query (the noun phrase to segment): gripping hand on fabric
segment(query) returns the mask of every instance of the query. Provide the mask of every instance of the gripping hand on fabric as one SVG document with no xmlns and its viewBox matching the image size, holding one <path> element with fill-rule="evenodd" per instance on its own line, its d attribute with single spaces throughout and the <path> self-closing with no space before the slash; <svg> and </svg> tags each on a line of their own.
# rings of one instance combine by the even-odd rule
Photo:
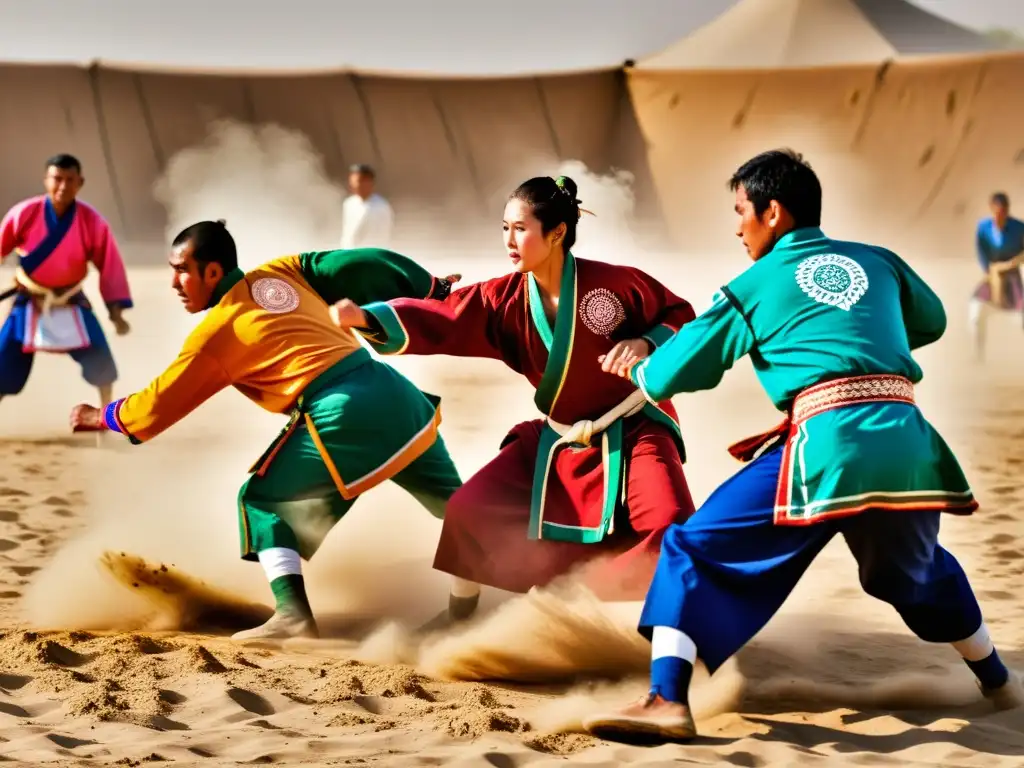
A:
<svg viewBox="0 0 1024 768">
<path fill-rule="evenodd" d="M 598 362 L 602 364 L 602 371 L 625 378 L 629 378 L 631 367 L 651 353 L 651 346 L 647 340 L 641 338 L 622 341 L 615 344 L 609 352 L 598 357 Z"/>
<path fill-rule="evenodd" d="M 71 411 L 69 420 L 72 432 L 95 431 L 101 431 L 106 429 L 101 409 L 92 406 L 87 404 L 78 404 Z"/>
<path fill-rule="evenodd" d="M 342 328 L 366 328 L 368 323 L 366 314 L 359 305 L 350 299 L 346 298 L 339 301 L 332 305 L 329 309 L 330 316 L 335 325 Z"/>
</svg>

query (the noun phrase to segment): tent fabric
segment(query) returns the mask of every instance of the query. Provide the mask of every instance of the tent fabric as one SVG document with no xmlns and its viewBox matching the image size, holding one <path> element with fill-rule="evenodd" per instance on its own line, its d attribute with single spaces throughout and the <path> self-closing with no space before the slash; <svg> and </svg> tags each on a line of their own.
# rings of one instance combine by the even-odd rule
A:
<svg viewBox="0 0 1024 768">
<path fill-rule="evenodd" d="M 943 55 L 992 51 L 996 46 L 986 37 L 939 18 L 903 0 L 742 0 L 713 21 L 660 52 L 638 60 L 636 70 L 653 71 L 710 69 L 743 70 L 821 67 L 877 64 L 885 60 L 924 55 Z"/>
<path fill-rule="evenodd" d="M 150 0 L 33 0 L 32 4 L 0 3 L 0 62 L 109 67 L 135 71 L 202 74 L 320 74 L 352 71 L 365 75 L 424 78 L 481 78 L 564 74 L 611 69 L 680 38 L 728 6 L 734 0 L 703 0 L 699 3 L 681 3 L 677 0 L 644 0 L 630 5 L 625 13 L 622 0 L 520 0 L 508 8 L 479 0 L 375 0 L 371 3 L 350 0 L 290 0 L 286 3 L 261 3 L 250 0 L 176 0 L 171 4 Z"/>
<path fill-rule="evenodd" d="M 735 217 L 726 181 L 741 163 L 760 151 L 787 145 L 803 154 L 821 176 L 825 194 L 823 221 L 836 236 L 891 242 L 913 241 L 917 247 L 944 247 L 959 241 L 969 253 L 974 221 L 985 212 L 988 197 L 997 187 L 1024 201 L 1024 144 L 1019 127 L 1024 120 L 1024 54 L 1007 54 L 956 61 L 928 62 L 897 61 L 892 64 L 751 73 L 717 72 L 630 72 L 630 91 L 666 223 L 676 243 L 685 249 L 735 249 Z"/>
<path fill-rule="evenodd" d="M 640 188 L 645 181 L 643 150 L 621 72 L 477 81 L 377 78 L 346 74 L 276 77 L 161 74 L 90 68 L 35 66 L 0 66 L 0 90 L 16 108 L 0 112 L 0 133 L 6 149 L 0 155 L 0 204 L 4 209 L 21 199 L 41 192 L 44 159 L 58 152 L 71 152 L 83 162 L 86 183 L 82 196 L 107 216 L 119 237 L 135 241 L 162 242 L 167 215 L 154 193 L 154 185 L 171 158 L 182 149 L 202 143 L 212 121 L 226 117 L 251 125 L 273 123 L 300 131 L 310 139 L 331 178 L 343 183 L 349 163 L 368 162 L 378 170 L 378 183 L 401 216 L 404 207 L 427 216 L 432 203 L 463 218 L 492 217 L 514 185 L 531 173 L 548 173 L 563 159 L 580 160 L 597 173 L 626 162 L 635 163 Z"/>
</svg>

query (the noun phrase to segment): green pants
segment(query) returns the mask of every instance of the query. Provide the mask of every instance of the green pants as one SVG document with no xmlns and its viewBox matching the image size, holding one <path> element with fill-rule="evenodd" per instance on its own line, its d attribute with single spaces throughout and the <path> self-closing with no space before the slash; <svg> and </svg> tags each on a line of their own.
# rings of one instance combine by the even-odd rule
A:
<svg viewBox="0 0 1024 768">
<path fill-rule="evenodd" d="M 301 397 L 291 428 L 284 431 L 258 464 L 262 464 L 242 487 L 238 498 L 243 559 L 256 560 L 258 551 L 279 547 L 293 549 L 307 560 L 315 553 L 330 530 L 347 513 L 361 493 L 388 478 L 403 487 L 436 518 L 443 518 L 446 501 L 461 485 L 461 479 L 436 426 L 436 404 L 392 367 L 369 358 L 368 354 L 321 376 Z"/>
</svg>

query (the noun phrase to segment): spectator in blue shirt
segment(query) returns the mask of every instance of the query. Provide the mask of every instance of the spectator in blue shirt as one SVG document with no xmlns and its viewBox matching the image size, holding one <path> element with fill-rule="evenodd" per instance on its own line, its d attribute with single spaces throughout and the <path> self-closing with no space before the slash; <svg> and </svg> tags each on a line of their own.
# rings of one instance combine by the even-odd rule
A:
<svg viewBox="0 0 1024 768">
<path fill-rule="evenodd" d="M 984 355 L 987 319 L 991 310 L 1010 310 L 1019 312 L 1024 310 L 1024 285 L 1021 278 L 1020 265 L 1024 257 L 1024 221 L 1011 217 L 1008 195 L 998 191 L 990 199 L 991 216 L 980 220 L 976 232 L 976 248 L 978 260 L 985 277 L 974 292 L 970 305 L 969 320 L 977 357 L 980 361 Z"/>
</svg>

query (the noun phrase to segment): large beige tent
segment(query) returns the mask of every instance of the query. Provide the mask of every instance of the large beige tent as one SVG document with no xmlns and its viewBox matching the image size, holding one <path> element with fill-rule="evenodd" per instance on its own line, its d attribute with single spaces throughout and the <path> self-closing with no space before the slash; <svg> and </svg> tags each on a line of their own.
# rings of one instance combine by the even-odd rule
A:
<svg viewBox="0 0 1024 768">
<path fill-rule="evenodd" d="M 824 224 L 848 237 L 874 237 L 946 245 L 959 239 L 969 248 L 974 217 L 985 210 L 986 196 L 997 187 L 1024 198 L 1021 127 L 1024 122 L 1024 57 L 991 51 L 985 38 L 935 18 L 899 0 L 745 0 L 707 26 L 661 52 L 638 62 L 629 73 L 629 87 L 666 219 L 680 245 L 695 248 L 728 246 L 735 222 L 724 183 L 737 165 L 758 151 L 786 145 L 803 152 L 821 174 L 826 188 Z"/>
<path fill-rule="evenodd" d="M 172 4 L 95 0 L 87 4 L 40 0 L 31 7 L 0 7 L 0 87 L 5 106 L 0 117 L 0 207 L 40 191 L 43 159 L 60 150 L 80 156 L 88 179 L 83 195 L 106 214 L 125 241 L 162 241 L 166 214 L 152 187 L 176 152 L 203 142 L 214 119 L 225 116 L 252 125 L 276 123 L 306 134 L 335 182 L 343 183 L 347 164 L 366 161 L 379 169 L 380 185 L 404 222 L 437 206 L 459 227 L 477 217 L 492 225 L 504 195 L 527 174 L 553 171 L 561 160 L 577 159 L 598 173 L 617 167 L 634 171 L 642 209 L 652 198 L 644 153 L 621 71 L 621 61 L 670 42 L 732 1 L 707 0 L 709 11 L 679 13 L 678 0 L 648 0 L 625 16 L 619 0 L 519 0 L 515 17 L 532 20 L 521 30 L 495 14 L 492 5 L 471 0 L 434 0 L 430 3 L 291 0 L 285 4 L 254 4 L 245 0 L 177 0 Z"/>
<path fill-rule="evenodd" d="M 644 173 L 643 153 L 620 71 L 509 79 L 465 80 L 371 77 L 349 74 L 266 76 L 199 75 L 93 68 L 12 65 L 0 67 L 0 91 L 14 108 L 0 114 L 5 149 L 0 154 L 0 205 L 7 206 L 23 197 L 39 193 L 45 158 L 58 151 L 72 152 L 84 162 L 87 179 L 86 197 L 106 214 L 120 236 L 129 241 L 154 241 L 164 237 L 165 213 L 153 194 L 154 184 L 169 159 L 179 150 L 202 142 L 213 119 L 227 117 L 252 124 L 276 123 L 308 135 L 333 178 L 342 181 L 347 164 L 367 161 L 378 168 L 381 189 L 386 190 L 398 210 L 414 201 L 418 207 L 439 199 L 470 217 L 495 215 L 494 204 L 526 173 L 553 169 L 561 158 L 579 159 L 598 172 L 615 166 L 631 168 Z"/>
<path fill-rule="evenodd" d="M 239 0 L 179 0 L 170 14 L 156 5 L 98 0 L 82 8 L 41 0 L 31 9 L 0 9 L 0 86 L 7 107 L 0 116 L 0 207 L 40 191 L 43 158 L 62 150 L 82 158 L 88 179 L 85 198 L 100 207 L 126 242 L 161 242 L 167 216 L 153 186 L 175 153 L 204 141 L 212 121 L 223 116 L 253 125 L 276 123 L 307 135 L 333 180 L 341 183 L 347 164 L 366 161 L 379 168 L 380 184 L 399 212 L 442 210 L 446 222 L 491 222 L 510 186 L 534 172 L 550 172 L 561 160 L 578 159 L 598 173 L 619 167 L 633 172 L 640 216 L 662 213 L 684 247 L 720 242 L 731 224 L 720 186 L 739 160 L 775 144 L 793 144 L 809 155 L 828 183 L 828 216 L 859 213 L 863 201 L 881 200 L 886 214 L 877 224 L 962 229 L 992 186 L 1021 190 L 1022 63 L 1018 58 L 987 54 L 985 39 L 897 0 L 710 0 L 682 9 L 676 0 L 647 0 L 624 16 L 620 0 L 520 0 L 516 12 L 548 20 L 523 37 L 496 26 L 492 12 L 469 0 L 440 0 L 420 9 L 392 0 L 326 7 L 314 0 L 291 0 L 286 9 L 256 8 Z M 619 63 L 656 44 L 668 47 L 629 68 L 628 87 Z M 289 32 L 286 41 L 267 36 L 276 26 Z M 110 36 L 107 19 L 118 19 L 118 36 Z M 699 30 L 691 27 L 726 10 Z"/>
</svg>

